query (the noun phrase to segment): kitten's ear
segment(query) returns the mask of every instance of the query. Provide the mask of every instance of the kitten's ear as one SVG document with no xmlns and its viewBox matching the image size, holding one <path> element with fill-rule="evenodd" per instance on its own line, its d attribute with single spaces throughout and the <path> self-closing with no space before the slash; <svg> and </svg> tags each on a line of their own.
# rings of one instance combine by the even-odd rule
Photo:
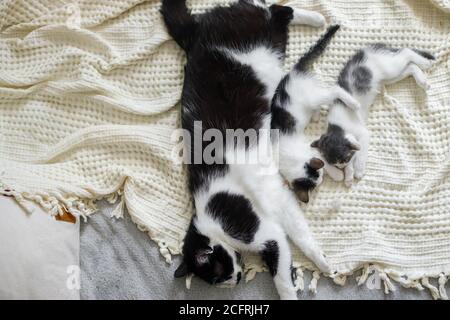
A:
<svg viewBox="0 0 450 320">
<path fill-rule="evenodd" d="M 347 135 L 346 138 L 348 141 L 348 146 L 351 150 L 358 151 L 362 148 L 361 147 L 359 143 L 356 138 L 353 137 L 353 135 Z"/>
<path fill-rule="evenodd" d="M 209 248 L 198 250 L 195 256 L 195 262 L 197 266 L 200 266 L 205 264 L 209 262 L 210 256 L 213 252 L 213 249 L 208 247 Z"/>
<path fill-rule="evenodd" d="M 314 170 L 318 170 L 324 167 L 325 164 L 324 163 L 321 159 L 315 157 L 311 159 L 309 163 L 310 167 L 314 169 Z"/>
<path fill-rule="evenodd" d="M 309 201 L 309 194 L 308 190 L 303 189 L 299 189 L 295 191 L 296 193 L 296 194 L 300 200 L 301 201 L 305 203 L 308 203 Z"/>
<path fill-rule="evenodd" d="M 357 142 L 350 142 L 349 144 L 349 148 L 354 151 L 359 151 L 361 148 L 360 144 Z"/>
<path fill-rule="evenodd" d="M 313 148 L 319 148 L 319 145 L 320 139 L 313 141 L 310 146 Z"/>
<path fill-rule="evenodd" d="M 174 274 L 174 277 L 177 278 L 183 277 L 187 275 L 189 272 L 188 273 L 188 268 L 185 262 L 183 261 L 180 265 L 176 270 Z"/>
</svg>

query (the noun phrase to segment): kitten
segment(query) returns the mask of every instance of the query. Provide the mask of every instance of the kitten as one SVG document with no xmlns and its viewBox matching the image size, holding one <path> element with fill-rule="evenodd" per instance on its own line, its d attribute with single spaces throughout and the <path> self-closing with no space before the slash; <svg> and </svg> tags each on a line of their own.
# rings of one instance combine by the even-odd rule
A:
<svg viewBox="0 0 450 320">
<path fill-rule="evenodd" d="M 369 140 L 370 136 L 366 126 L 369 108 L 373 103 L 383 84 L 390 84 L 400 81 L 409 76 L 413 76 L 417 84 L 426 91 L 428 87 L 427 78 L 423 71 L 429 68 L 435 58 L 429 53 L 408 48 L 398 49 L 391 48 L 383 44 L 377 44 L 359 51 L 347 63 L 339 75 L 338 84 L 355 98 L 361 105 L 361 109 L 357 111 L 344 107 L 341 102 L 337 101 L 330 108 L 328 116 L 328 131 L 310 145 L 318 149 L 326 161 L 324 170 L 336 181 L 345 181 L 346 186 L 351 186 L 355 178 L 360 180 L 364 175 L 368 153 Z"/>
<path fill-rule="evenodd" d="M 227 129 L 270 129 L 271 115 L 271 100 L 278 84 L 283 76 L 282 60 L 286 49 L 288 26 L 291 22 L 321 26 L 324 22 L 324 17 L 317 13 L 278 5 L 266 6 L 264 0 L 241 0 L 227 7 L 216 7 L 204 14 L 190 15 L 184 0 L 163 0 L 162 13 L 170 35 L 186 52 L 187 60 L 182 98 L 182 127 L 195 136 L 196 121 L 202 121 L 202 132 L 212 128 L 225 136 Z M 314 239 L 294 194 L 286 187 L 280 174 L 261 174 L 261 164 L 236 164 L 229 160 L 233 152 L 254 154 L 258 152 L 261 139 L 257 138 L 247 143 L 235 145 L 215 155 L 221 160 L 209 165 L 204 162 L 188 164 L 189 188 L 193 196 L 196 210 L 183 243 L 183 261 L 176 271 L 174 276 L 179 277 L 192 273 L 211 284 L 234 287 L 241 279 L 242 271 L 238 252 L 247 251 L 260 253 L 274 279 L 277 290 L 282 299 L 297 299 L 291 276 L 291 254 L 287 236 L 324 272 L 331 272 L 328 264 L 320 248 Z M 206 145 L 196 151 L 192 139 L 185 144 L 191 159 L 205 151 Z"/>
<path fill-rule="evenodd" d="M 330 104 L 338 99 L 354 110 L 359 109 L 359 103 L 346 91 L 339 86 L 328 87 L 308 71 L 310 65 L 325 49 L 330 40 L 340 27 L 336 25 L 329 28 L 325 34 L 314 47 L 297 62 L 290 72 L 282 80 L 276 90 L 272 103 L 272 128 L 280 130 L 279 140 L 280 146 L 280 172 L 294 190 L 301 201 L 307 203 L 309 199 L 309 192 L 322 182 L 323 167 L 324 163 L 310 146 L 304 134 L 305 127 L 310 121 L 312 116 L 320 111 L 320 107 L 325 104 Z"/>
</svg>

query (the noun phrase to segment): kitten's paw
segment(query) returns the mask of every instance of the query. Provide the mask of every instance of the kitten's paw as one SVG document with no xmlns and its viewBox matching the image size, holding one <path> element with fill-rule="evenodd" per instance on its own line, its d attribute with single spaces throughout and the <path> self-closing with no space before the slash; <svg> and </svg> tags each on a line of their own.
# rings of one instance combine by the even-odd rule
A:
<svg viewBox="0 0 450 320">
<path fill-rule="evenodd" d="M 426 91 L 430 89 L 430 86 L 426 77 L 420 77 L 415 79 L 418 86 L 422 88 L 425 92 Z"/>
<path fill-rule="evenodd" d="M 361 107 L 360 103 L 357 100 L 353 99 L 348 101 L 348 107 L 354 110 L 354 111 L 358 111 Z"/>
<path fill-rule="evenodd" d="M 354 167 L 354 178 L 358 180 L 361 180 L 363 177 L 365 173 L 365 165 L 359 162 L 355 162 Z"/>
<path fill-rule="evenodd" d="M 335 181 L 338 182 L 342 182 L 344 179 L 344 174 L 342 170 L 336 169 L 331 171 L 331 170 L 327 172 L 330 177 Z"/>
<path fill-rule="evenodd" d="M 425 58 L 422 59 L 419 65 L 419 67 L 423 70 L 427 70 L 431 68 L 433 64 L 433 61 Z"/>
<path fill-rule="evenodd" d="M 353 185 L 353 178 L 351 179 L 347 179 L 347 176 L 344 182 L 345 186 L 349 188 Z"/>
<path fill-rule="evenodd" d="M 355 179 L 360 180 L 362 179 L 364 175 L 364 171 L 361 171 L 355 170 L 355 174 L 354 175 Z"/>
</svg>

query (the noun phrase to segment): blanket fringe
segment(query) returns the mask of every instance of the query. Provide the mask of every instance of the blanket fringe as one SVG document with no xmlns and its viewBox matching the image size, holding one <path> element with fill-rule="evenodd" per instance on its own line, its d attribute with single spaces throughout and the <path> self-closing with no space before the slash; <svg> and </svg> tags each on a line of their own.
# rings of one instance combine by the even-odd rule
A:
<svg viewBox="0 0 450 320">
<path fill-rule="evenodd" d="M 320 278 L 320 272 L 318 271 L 314 271 L 312 275 L 312 278 L 309 287 L 309 291 L 316 295 L 317 292 L 317 287 L 318 281 Z"/>
<path fill-rule="evenodd" d="M 18 192 L 6 185 L 0 181 L 0 194 L 14 198 L 17 203 L 26 213 L 31 214 L 34 210 L 33 202 L 39 205 L 47 212 L 54 217 L 58 215 L 62 216 L 66 211 L 87 221 L 87 217 L 97 211 L 95 201 L 102 199 L 82 199 L 72 196 L 67 197 L 57 193 L 53 194 L 48 194 L 44 192 L 37 194 L 30 194 L 26 192 Z M 418 290 L 428 289 L 433 299 L 440 299 L 447 300 L 448 296 L 445 288 L 449 279 L 450 271 L 443 272 L 437 275 L 426 275 L 416 278 L 408 278 L 405 274 L 383 267 L 379 265 L 366 263 L 360 268 L 362 271 L 360 276 L 356 277 L 357 284 L 361 286 L 373 277 L 372 272 L 376 271 L 384 286 L 384 293 L 387 294 L 396 290 L 392 280 L 398 283 L 405 288 L 414 288 Z M 321 273 L 310 265 L 312 264 L 302 265 L 295 262 L 296 274 L 296 278 L 294 284 L 296 289 L 303 291 L 305 286 L 304 279 L 304 270 L 312 271 L 312 278 L 308 288 L 309 291 L 316 294 Z M 111 217 L 118 218 L 123 218 L 126 207 L 126 203 L 123 193 L 123 189 L 119 190 L 104 197 L 108 202 L 113 203 L 119 202 L 111 213 Z M 171 263 L 174 250 L 158 237 L 151 234 L 145 226 L 133 221 L 141 231 L 147 232 L 152 240 L 158 244 L 160 253 L 165 259 L 167 263 Z M 266 267 L 256 264 L 246 264 L 245 269 L 245 278 L 247 282 L 255 278 L 256 273 L 267 271 Z M 342 286 L 346 284 L 347 276 L 352 275 L 357 269 L 350 272 L 342 274 L 325 275 L 332 278 L 335 283 Z M 430 278 L 437 278 L 437 287 L 430 283 Z"/>
</svg>

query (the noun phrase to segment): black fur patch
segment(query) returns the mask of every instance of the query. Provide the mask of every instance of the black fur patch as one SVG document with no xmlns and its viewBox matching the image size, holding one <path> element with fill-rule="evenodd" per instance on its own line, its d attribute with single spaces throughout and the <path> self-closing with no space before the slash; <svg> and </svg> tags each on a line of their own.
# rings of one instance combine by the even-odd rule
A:
<svg viewBox="0 0 450 320">
<path fill-rule="evenodd" d="M 291 134 L 295 133 L 296 120 L 291 114 L 290 112 L 286 110 L 286 106 L 290 103 L 290 97 L 286 89 L 289 82 L 289 75 L 285 75 L 278 85 L 273 98 L 271 108 L 272 115 L 271 124 L 271 128 L 280 130 L 281 133 L 286 134 Z"/>
<path fill-rule="evenodd" d="M 266 264 L 272 276 L 276 275 L 278 270 L 279 256 L 279 249 L 278 244 L 275 240 L 270 240 L 266 242 L 265 241 L 264 248 L 261 253 L 261 256 L 263 260 Z"/>
<path fill-rule="evenodd" d="M 436 59 L 431 53 L 424 51 L 416 49 L 413 49 L 416 53 L 429 60 L 434 60 Z"/>
<path fill-rule="evenodd" d="M 358 67 L 358 65 L 365 61 L 366 57 L 364 51 L 360 50 L 348 61 L 340 73 L 338 79 L 338 85 L 348 92 L 352 94 L 352 83 L 350 83 L 351 76 L 352 70 L 353 70 Z"/>
<path fill-rule="evenodd" d="M 216 284 L 228 280 L 233 274 L 234 270 L 232 257 L 227 253 L 225 249 L 220 246 L 214 246 L 214 248 L 209 247 L 210 239 L 199 233 L 194 223 L 195 217 L 191 222 L 184 240 L 183 251 L 183 262 L 186 266 L 188 273 L 193 273 L 205 281 L 211 284 Z M 197 254 L 203 250 L 207 250 L 209 249 L 213 249 L 212 253 L 208 256 L 208 261 L 205 263 L 200 265 L 196 263 L 197 257 L 196 259 Z"/>
<path fill-rule="evenodd" d="M 272 109 L 272 113 L 271 128 L 280 130 L 281 133 L 286 134 L 292 134 L 296 132 L 295 128 L 296 124 L 296 121 L 294 117 L 287 111 L 283 108 L 275 106 L 273 106 Z"/>
<path fill-rule="evenodd" d="M 250 202 L 248 199 L 241 195 L 224 192 L 220 192 L 215 194 L 209 199 L 206 210 L 213 218 L 219 221 L 224 231 L 232 237 L 245 243 L 250 243 L 253 241 L 255 233 L 257 232 L 259 225 L 259 219 L 254 211 Z"/>
<path fill-rule="evenodd" d="M 372 77 L 373 79 L 372 73 L 367 67 L 363 66 L 358 66 L 353 70 L 352 75 L 354 83 L 353 85 L 357 92 L 363 94 L 369 92 L 371 88 Z"/>
<path fill-rule="evenodd" d="M 286 88 L 288 84 L 290 79 L 289 75 L 285 75 L 282 79 L 278 85 L 273 98 L 273 101 L 277 101 L 277 104 L 279 104 L 279 106 L 284 107 L 288 104 L 290 103 L 290 97 L 288 93 Z"/>
<path fill-rule="evenodd" d="M 376 51 L 380 50 L 384 51 L 388 51 L 394 53 L 396 53 L 400 50 L 397 48 L 388 47 L 386 44 L 382 43 L 376 43 L 372 45 L 371 48 Z"/>
<path fill-rule="evenodd" d="M 300 178 L 293 181 L 292 184 L 293 189 L 296 190 L 300 189 L 308 191 L 313 189 L 316 187 L 316 183 L 311 179 L 307 178 Z"/>
<path fill-rule="evenodd" d="M 313 47 L 311 47 L 309 51 L 304 55 L 299 60 L 294 67 L 294 69 L 300 72 L 304 72 L 308 70 L 313 62 L 322 54 L 337 31 L 339 30 L 340 26 L 338 25 L 333 25 L 328 28 L 326 32 Z"/>
<path fill-rule="evenodd" d="M 305 164 L 306 172 L 307 176 L 310 178 L 316 179 L 319 178 L 320 175 L 318 170 L 311 167 L 311 165 L 307 164 Z"/>
</svg>

